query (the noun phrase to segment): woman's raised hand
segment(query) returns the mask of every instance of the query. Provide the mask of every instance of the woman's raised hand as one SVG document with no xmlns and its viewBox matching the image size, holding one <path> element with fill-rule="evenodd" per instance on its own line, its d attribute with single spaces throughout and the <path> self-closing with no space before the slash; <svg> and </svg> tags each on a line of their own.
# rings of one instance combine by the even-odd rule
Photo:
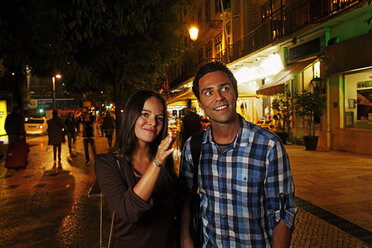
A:
<svg viewBox="0 0 372 248">
<path fill-rule="evenodd" d="M 172 148 L 173 140 L 172 134 L 170 131 L 169 134 L 163 139 L 158 147 L 157 153 L 155 157 L 155 160 L 161 164 L 163 167 L 165 164 L 166 159 L 174 150 L 174 148 Z"/>
</svg>

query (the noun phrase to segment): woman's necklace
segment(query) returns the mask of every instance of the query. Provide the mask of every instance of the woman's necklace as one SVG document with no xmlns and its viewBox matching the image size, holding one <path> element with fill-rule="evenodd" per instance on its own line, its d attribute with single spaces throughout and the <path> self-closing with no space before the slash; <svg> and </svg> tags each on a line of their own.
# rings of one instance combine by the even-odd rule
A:
<svg viewBox="0 0 372 248">
<path fill-rule="evenodd" d="M 142 174 L 134 168 L 133 163 L 132 165 L 132 169 L 136 177 L 142 177 Z"/>
</svg>

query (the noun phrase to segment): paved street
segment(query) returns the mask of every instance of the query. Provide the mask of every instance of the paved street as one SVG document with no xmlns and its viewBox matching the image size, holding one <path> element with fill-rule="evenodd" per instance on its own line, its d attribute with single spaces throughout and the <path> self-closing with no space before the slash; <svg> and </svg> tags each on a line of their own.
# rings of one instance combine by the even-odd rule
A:
<svg viewBox="0 0 372 248">
<path fill-rule="evenodd" d="M 23 170 L 8 170 L 4 168 L 4 160 L 0 164 L 0 247 L 99 247 L 99 211 L 100 203 L 99 198 L 88 198 L 88 192 L 94 181 L 93 163 L 85 164 L 82 138 L 78 137 L 74 150 L 76 155 L 71 162 L 67 161 L 68 153 L 67 144 L 63 145 L 62 152 L 62 168 L 53 165 L 53 154 L 51 146 L 47 150 L 47 136 L 37 136 L 27 139 L 30 146 L 29 163 L 27 168 Z M 372 196 L 367 190 L 371 188 L 372 161 L 370 157 L 357 156 L 350 154 L 330 152 L 305 152 L 301 146 L 287 146 L 290 157 L 296 188 L 296 204 L 300 207 L 296 220 L 296 227 L 292 240 L 292 247 L 372 247 L 371 222 L 372 217 L 365 209 Z M 98 153 L 106 152 L 108 147 L 105 138 L 99 136 L 95 139 Z M 104 244 L 107 240 L 110 218 L 106 205 L 104 205 Z"/>
</svg>

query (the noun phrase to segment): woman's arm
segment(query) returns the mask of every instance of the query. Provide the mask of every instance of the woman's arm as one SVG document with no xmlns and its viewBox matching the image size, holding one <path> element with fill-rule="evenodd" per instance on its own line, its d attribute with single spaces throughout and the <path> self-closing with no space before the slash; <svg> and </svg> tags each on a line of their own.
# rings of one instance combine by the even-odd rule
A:
<svg viewBox="0 0 372 248">
<path fill-rule="evenodd" d="M 189 230 L 190 226 L 190 200 L 184 200 L 182 203 L 181 210 L 180 223 L 180 242 L 181 248 L 192 248 L 194 247 L 193 244 L 190 234 Z"/>
<path fill-rule="evenodd" d="M 129 164 L 122 160 L 120 161 L 110 154 L 103 155 L 98 155 L 95 164 L 96 178 L 102 192 L 111 210 L 115 212 L 117 216 L 131 223 L 138 221 L 140 217 L 152 207 L 152 201 L 147 202 L 143 200 L 134 193 L 131 185 L 135 185 L 135 180 L 132 174 Z"/>
<path fill-rule="evenodd" d="M 146 171 L 142 176 L 141 180 L 134 186 L 133 190 L 139 197 L 145 201 L 149 201 L 150 199 L 162 166 L 164 168 L 167 157 L 172 154 L 173 150 L 174 150 L 171 146 L 173 139 L 171 134 L 163 139 L 158 148 L 158 150 L 154 160 L 148 167 Z M 155 164 L 160 162 L 160 167 Z"/>
</svg>

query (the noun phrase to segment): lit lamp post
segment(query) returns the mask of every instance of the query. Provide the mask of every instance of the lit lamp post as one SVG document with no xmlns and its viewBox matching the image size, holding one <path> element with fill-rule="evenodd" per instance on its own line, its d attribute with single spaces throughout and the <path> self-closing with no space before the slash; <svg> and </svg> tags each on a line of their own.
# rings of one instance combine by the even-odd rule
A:
<svg viewBox="0 0 372 248">
<path fill-rule="evenodd" d="M 193 41 L 197 40 L 198 36 L 198 31 L 199 31 L 197 27 L 194 26 L 190 28 L 189 31 L 190 39 Z"/>
<path fill-rule="evenodd" d="M 53 99 L 53 110 L 57 109 L 56 108 L 56 103 L 55 88 L 55 81 L 57 77 L 59 79 L 63 77 L 59 74 L 56 74 L 56 75 L 52 77 L 52 83 Z"/>
</svg>

